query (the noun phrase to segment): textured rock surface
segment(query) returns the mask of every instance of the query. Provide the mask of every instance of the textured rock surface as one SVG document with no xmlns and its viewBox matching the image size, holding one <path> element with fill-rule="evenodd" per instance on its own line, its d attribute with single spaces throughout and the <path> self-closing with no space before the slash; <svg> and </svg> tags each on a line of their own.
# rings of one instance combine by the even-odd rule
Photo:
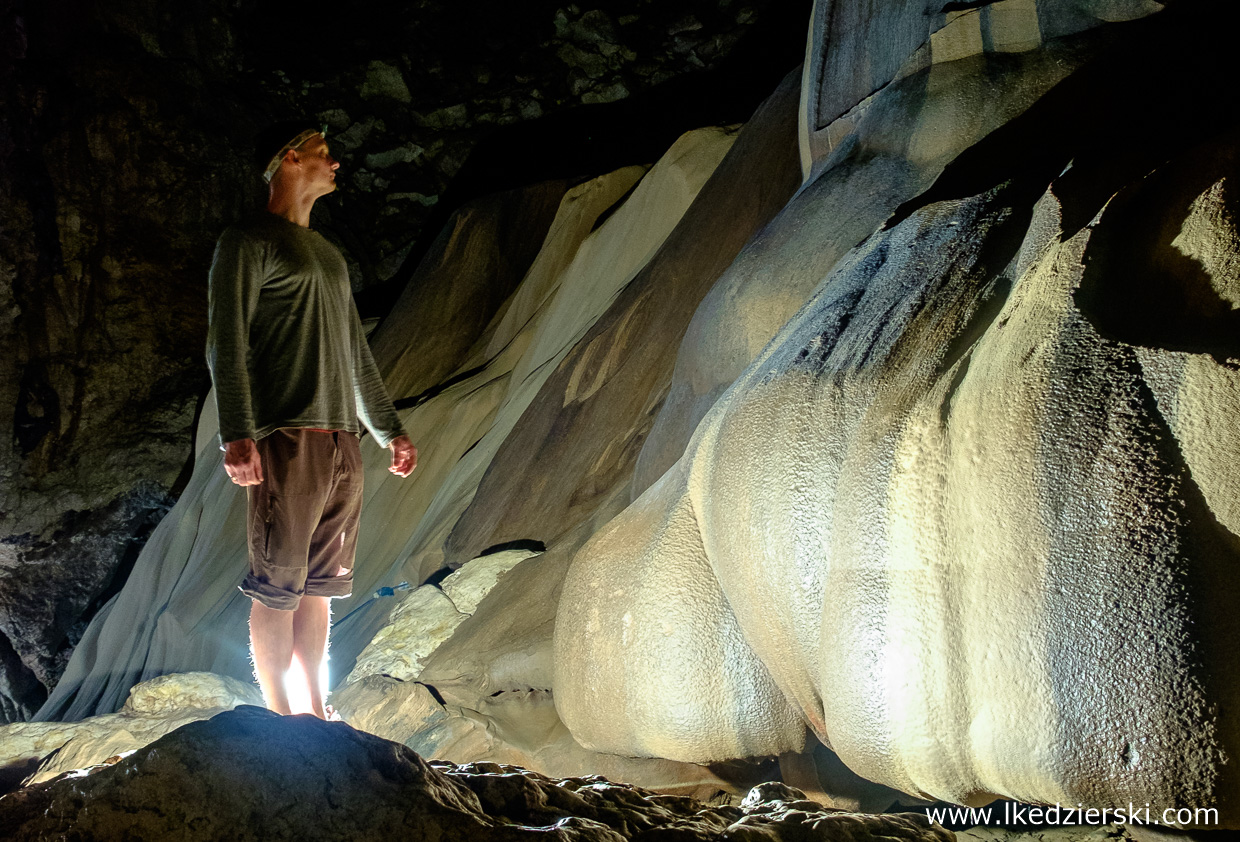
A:
<svg viewBox="0 0 1240 842">
<path fill-rule="evenodd" d="M 671 384 L 638 459 L 631 495 L 635 498 L 679 459 L 698 423 L 713 404 L 803 304 L 843 255 L 870 235 L 901 205 L 929 188 L 952 159 L 1019 114 L 1074 71 L 1086 65 L 1106 48 L 1105 32 L 1048 43 L 1044 49 L 998 58 L 985 53 L 958 61 L 935 64 L 886 87 L 847 128 L 839 127 L 834 148 L 812 179 L 784 207 L 777 218 L 739 254 L 697 308 L 677 355 Z"/>
<path fill-rule="evenodd" d="M 578 553 L 563 589 L 556 626 L 556 702 L 563 719 L 582 744 L 601 750 L 705 761 L 745 746 L 792 749 L 784 721 L 799 714 L 856 773 L 907 792 L 964 803 L 982 803 L 998 795 L 1038 802 L 1217 804 L 1228 817 L 1237 789 L 1231 766 L 1240 730 L 1227 702 L 1237 691 L 1234 569 L 1240 548 L 1230 502 L 1240 490 L 1220 469 L 1236 462 L 1234 308 L 1234 255 L 1236 135 L 1208 114 L 1108 154 L 1112 142 L 1149 123 L 1150 104 L 1191 90 L 1174 51 L 1165 65 L 1086 71 L 956 161 L 930 192 L 840 261 L 809 301 L 705 415 L 682 458 Z M 1111 73 L 1146 74 L 1142 97 L 1113 97 L 1104 111 L 1065 137 L 1053 120 L 1115 78 Z M 1038 155 L 995 188 L 1006 161 L 1036 148 Z M 812 249 L 814 231 L 783 219 L 788 234 Z M 1175 32 L 1141 25 L 1128 33 Z"/>
<path fill-rule="evenodd" d="M 506 840 L 530 838 L 606 842 L 625 839 L 736 840 L 894 840 L 950 842 L 952 834 L 913 814 L 874 816 L 826 811 L 791 788 L 776 784 L 753 790 L 740 806 L 709 806 L 685 797 L 660 796 L 596 777 L 555 781 L 517 768 L 490 764 L 428 764 L 406 747 L 311 717 L 280 717 L 256 708 L 244 708 L 187 726 L 131 756 L 84 775 L 77 773 L 0 798 L 0 820 L 14 842 L 70 834 L 79 839 L 285 839 Z"/>
<path fill-rule="evenodd" d="M 256 685 L 209 673 L 183 673 L 161 676 L 134 687 L 120 712 L 76 722 L 24 722 L 0 726 L 0 773 L 26 771 L 31 781 L 45 781 L 65 772 L 98 764 L 113 756 L 136 750 L 189 722 L 207 718 L 240 705 L 262 704 L 262 697 Z"/>
</svg>

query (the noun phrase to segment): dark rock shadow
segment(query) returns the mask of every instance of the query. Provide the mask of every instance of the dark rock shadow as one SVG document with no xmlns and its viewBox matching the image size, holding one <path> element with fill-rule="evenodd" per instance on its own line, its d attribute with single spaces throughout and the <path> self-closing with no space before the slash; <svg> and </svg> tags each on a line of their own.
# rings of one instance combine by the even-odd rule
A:
<svg viewBox="0 0 1240 842">
<path fill-rule="evenodd" d="M 1236 219 L 1240 204 L 1235 177 L 1240 171 L 1240 136 L 1235 131 L 1201 145 L 1117 194 L 1097 224 L 1084 257 L 1086 267 L 1075 297 L 1080 311 L 1104 337 L 1130 344 L 1176 351 L 1208 354 L 1221 364 L 1240 365 L 1240 312 L 1233 303 L 1221 297 L 1205 267 L 1174 244 L 1195 199 L 1219 181 L 1228 217 Z"/>
<path fill-rule="evenodd" d="M 1184 150 L 1237 124 L 1240 112 L 1220 106 L 1217 95 L 1238 73 L 1225 40 L 1230 29 L 1206 22 L 1222 20 L 1223 4 L 1214 0 L 1184 0 L 1151 17 L 1109 26 L 1079 35 L 1085 47 L 1094 40 L 1098 54 L 1016 118 L 1001 126 L 956 158 L 928 190 L 898 208 L 884 228 L 891 228 L 920 208 L 938 201 L 975 196 L 1005 181 L 1030 179 L 1045 185 L 1057 179 L 1056 193 L 1063 205 L 1063 236 L 1067 240 L 1089 222 L 1113 194 Z"/>
</svg>

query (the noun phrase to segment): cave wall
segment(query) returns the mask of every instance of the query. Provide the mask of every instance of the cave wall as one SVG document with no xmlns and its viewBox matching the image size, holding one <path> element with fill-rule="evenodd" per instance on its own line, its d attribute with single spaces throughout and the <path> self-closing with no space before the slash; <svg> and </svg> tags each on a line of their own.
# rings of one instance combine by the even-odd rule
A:
<svg viewBox="0 0 1240 842">
<path fill-rule="evenodd" d="M 1234 288 L 1236 123 L 1199 96 L 1198 74 L 1228 76 L 1220 49 L 1197 42 L 1198 23 L 1216 7 L 1184 4 L 1150 18 L 1061 34 L 1013 56 L 981 52 L 923 66 L 879 90 L 810 174 L 813 179 L 737 261 L 700 307 L 677 360 L 675 418 L 658 422 L 648 441 L 651 469 L 635 483 L 636 501 L 576 552 L 560 595 L 555 634 L 557 710 L 577 739 L 594 750 L 702 762 L 743 753 L 776 754 L 800 749 L 786 722 L 797 716 L 856 773 L 908 793 L 972 805 L 1003 797 L 1030 802 L 1212 804 L 1233 824 L 1236 787 L 1229 760 L 1236 752 L 1234 586 L 1240 544 L 1233 520 L 1234 481 L 1220 470 L 1236 460 Z M 817 251 L 830 265 L 786 324 L 766 313 L 793 298 L 789 283 Z M 859 245 L 832 256 L 834 234 L 854 209 L 880 217 Z M 838 190 L 833 181 L 862 186 L 877 167 L 895 171 L 879 191 Z M 1170 108 L 1185 116 L 1170 126 L 1160 119 Z M 1004 125 L 978 125 L 1001 112 Z"/>
<path fill-rule="evenodd" d="M 349 13 L 329 4 L 303 3 L 296 15 L 277 2 L 216 0 L 173 11 L 153 0 L 5 0 L 0 6 L 0 301 L 7 316 L 0 330 L 0 401 L 12 409 L 0 426 L 0 722 L 29 718 L 56 683 L 91 617 L 119 591 L 151 530 L 186 486 L 194 458 L 193 429 L 209 383 L 203 363 L 206 270 L 217 233 L 262 200 L 261 183 L 249 175 L 249 138 L 273 120 L 301 116 L 326 123 L 333 153 L 342 162 L 340 195 L 317 206 L 313 223 L 343 250 L 368 316 L 385 314 L 450 215 L 465 201 L 497 190 L 500 164 L 513 189 L 530 183 L 587 177 L 630 163 L 650 164 L 674 137 L 712 108 L 742 120 L 774 81 L 759 81 L 757 94 L 738 84 L 733 98 L 695 96 L 694 74 L 728 72 L 728 59 L 752 30 L 764 45 L 780 40 L 782 10 L 763 31 L 766 3 L 687 2 L 672 7 L 635 0 L 583 8 L 555 3 L 462 5 L 389 0 Z M 666 115 L 656 127 L 610 132 L 616 146 L 548 144 L 543 124 L 557 119 L 559 136 L 629 122 L 633 108 Z M 487 293 L 495 300 L 467 317 L 484 323 L 508 292 L 499 284 Z M 631 99 L 653 89 L 658 103 L 633 106 Z M 799 60 L 788 54 L 774 80 Z M 587 120 L 568 116 L 589 105 Z"/>
<path fill-rule="evenodd" d="M 743 126 L 711 126 L 679 136 L 654 163 L 499 191 L 456 210 L 374 336 L 425 461 L 406 483 L 385 475 L 385 453 L 367 448 L 368 492 L 355 597 L 339 604 L 333 639 L 335 701 L 351 720 L 433 757 L 514 762 L 563 775 L 594 768 L 674 792 L 729 785 L 727 775 L 782 773 L 830 804 L 884 807 L 899 793 L 976 805 L 1003 796 L 1033 802 L 1215 806 L 1235 826 L 1238 672 L 1236 668 L 1237 438 L 1238 119 L 1213 94 L 1233 80 L 1218 3 L 1026 2 L 880 6 L 859 1 L 816 6 L 805 68 L 784 78 Z M 190 486 L 147 544 L 123 591 L 94 619 L 40 719 L 75 718 L 115 710 L 136 681 L 190 668 L 245 675 L 243 602 L 233 587 L 241 572 L 240 496 L 222 479 L 205 412 Z M 425 309 L 441 310 L 453 333 L 433 360 Z"/>
</svg>

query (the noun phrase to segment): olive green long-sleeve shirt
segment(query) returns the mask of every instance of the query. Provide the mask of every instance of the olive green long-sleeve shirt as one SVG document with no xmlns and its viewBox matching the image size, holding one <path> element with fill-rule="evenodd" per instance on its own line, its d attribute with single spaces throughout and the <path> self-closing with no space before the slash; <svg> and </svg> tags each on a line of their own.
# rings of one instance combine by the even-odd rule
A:
<svg viewBox="0 0 1240 842">
<path fill-rule="evenodd" d="M 219 239 L 210 272 L 207 358 L 215 388 L 222 443 L 246 438 L 259 439 L 281 427 L 334 429 L 360 433 L 359 419 L 383 447 L 404 431 L 373 360 L 352 299 L 346 263 L 338 250 L 317 233 L 266 211 L 254 219 L 226 230 Z"/>
</svg>

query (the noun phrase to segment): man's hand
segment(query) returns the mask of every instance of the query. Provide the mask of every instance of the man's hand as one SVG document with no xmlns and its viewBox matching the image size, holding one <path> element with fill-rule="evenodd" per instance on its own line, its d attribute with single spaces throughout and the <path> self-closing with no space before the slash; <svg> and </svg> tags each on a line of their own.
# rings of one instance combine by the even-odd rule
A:
<svg viewBox="0 0 1240 842">
<path fill-rule="evenodd" d="M 261 459 L 253 439 L 247 438 L 226 443 L 225 447 L 224 466 L 226 472 L 233 482 L 240 486 L 257 485 L 263 481 L 263 472 Z"/>
<path fill-rule="evenodd" d="M 406 435 L 401 435 L 391 441 L 388 446 L 392 453 L 392 462 L 388 471 L 402 478 L 406 477 L 416 468 L 417 458 L 417 449 Z"/>
</svg>

